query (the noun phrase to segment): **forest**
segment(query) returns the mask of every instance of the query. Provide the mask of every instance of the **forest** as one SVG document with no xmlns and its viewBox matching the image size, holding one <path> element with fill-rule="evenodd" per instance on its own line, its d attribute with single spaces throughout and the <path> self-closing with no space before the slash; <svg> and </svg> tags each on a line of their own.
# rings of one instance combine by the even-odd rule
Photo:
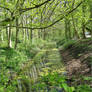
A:
<svg viewBox="0 0 92 92">
<path fill-rule="evenodd" d="M 0 0 L 0 92 L 92 92 L 92 0 Z"/>
</svg>

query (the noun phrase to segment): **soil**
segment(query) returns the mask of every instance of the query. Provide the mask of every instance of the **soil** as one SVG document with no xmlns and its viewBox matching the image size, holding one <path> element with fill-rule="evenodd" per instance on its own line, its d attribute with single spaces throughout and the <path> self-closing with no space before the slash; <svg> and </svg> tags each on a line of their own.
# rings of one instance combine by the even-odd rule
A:
<svg viewBox="0 0 92 92">
<path fill-rule="evenodd" d="M 88 61 L 88 58 L 91 57 L 92 57 L 92 49 L 91 51 L 92 47 L 90 50 L 89 47 L 86 47 L 86 49 L 83 49 L 83 47 L 78 48 L 78 47 L 74 45 L 74 46 L 69 47 L 69 49 L 64 50 L 60 50 L 61 56 L 65 64 L 68 78 L 71 79 L 74 75 L 80 82 L 80 76 L 87 76 L 88 78 L 88 76 L 92 77 L 92 62 L 91 65 Z M 91 48 L 92 44 L 92 41 L 85 41 L 87 42 L 83 41 L 85 42 L 78 41 L 77 45 L 78 44 L 84 44 L 84 46 L 90 46 Z M 91 84 L 92 86 L 92 83 Z"/>
</svg>

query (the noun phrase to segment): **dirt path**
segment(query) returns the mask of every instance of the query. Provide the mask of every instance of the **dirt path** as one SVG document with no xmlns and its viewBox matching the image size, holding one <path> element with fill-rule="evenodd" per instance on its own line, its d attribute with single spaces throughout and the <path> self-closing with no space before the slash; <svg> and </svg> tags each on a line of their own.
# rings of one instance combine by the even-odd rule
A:
<svg viewBox="0 0 92 92">
<path fill-rule="evenodd" d="M 92 48 L 89 50 L 89 47 L 86 46 L 88 46 L 92 47 L 92 46 L 92 41 L 88 41 L 86 42 L 80 42 L 76 43 L 79 45 L 74 45 L 69 48 L 65 50 L 60 50 L 60 53 L 63 60 L 65 64 L 67 72 L 67 74 L 71 79 L 72 76 L 76 76 L 77 77 L 82 75 L 85 76 L 92 76 L 92 62 L 90 65 L 89 58 L 91 57 L 92 59 Z M 86 47 L 84 47 L 79 46 L 80 44 L 84 46 Z M 92 61 L 92 60 L 91 58 L 91 63 Z"/>
<path fill-rule="evenodd" d="M 68 71 L 68 76 L 72 77 L 70 76 L 75 75 L 77 76 L 82 75 L 92 75 L 91 70 L 91 68 L 87 63 L 86 59 L 91 56 L 92 56 L 92 53 L 89 53 L 81 55 L 78 59 L 77 59 L 70 55 L 69 51 L 68 50 L 65 52 L 61 53 L 63 59 L 66 67 L 67 73 Z M 83 61 L 84 61 L 84 62 L 83 63 Z"/>
</svg>

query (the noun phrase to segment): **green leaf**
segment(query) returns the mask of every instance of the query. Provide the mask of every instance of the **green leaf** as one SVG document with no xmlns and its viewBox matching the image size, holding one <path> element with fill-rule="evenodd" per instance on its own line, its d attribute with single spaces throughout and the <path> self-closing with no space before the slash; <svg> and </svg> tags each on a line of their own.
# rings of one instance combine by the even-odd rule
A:
<svg viewBox="0 0 92 92">
<path fill-rule="evenodd" d="M 62 83 L 62 86 L 66 92 L 68 92 L 68 85 L 66 83 Z"/>
</svg>

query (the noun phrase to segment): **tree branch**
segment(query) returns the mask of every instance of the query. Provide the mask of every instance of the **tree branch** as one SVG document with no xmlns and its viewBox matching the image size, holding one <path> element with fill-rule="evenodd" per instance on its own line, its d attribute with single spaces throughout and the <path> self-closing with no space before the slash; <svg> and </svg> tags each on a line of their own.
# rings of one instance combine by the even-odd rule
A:
<svg viewBox="0 0 92 92">
<path fill-rule="evenodd" d="M 36 5 L 33 7 L 22 9 L 21 9 L 18 11 L 24 12 L 37 8 L 42 6 L 52 0 L 48 0 L 40 4 Z"/>
<path fill-rule="evenodd" d="M 2 8 L 9 11 L 10 12 L 12 11 L 8 8 L 0 5 L 0 8 Z"/>
<path fill-rule="evenodd" d="M 33 29 L 31 30 L 40 29 L 46 29 L 54 25 L 67 16 L 77 9 L 83 2 L 80 2 L 76 7 L 66 13 L 66 14 L 62 16 L 57 20 L 51 24 L 47 26 L 43 27 L 35 27 L 33 28 L 29 27 L 25 27 L 13 26 L 7 26 L 8 27 L 14 27 L 26 29 Z M 2 27 L 6 27 L 6 26 L 2 26 Z"/>
</svg>

